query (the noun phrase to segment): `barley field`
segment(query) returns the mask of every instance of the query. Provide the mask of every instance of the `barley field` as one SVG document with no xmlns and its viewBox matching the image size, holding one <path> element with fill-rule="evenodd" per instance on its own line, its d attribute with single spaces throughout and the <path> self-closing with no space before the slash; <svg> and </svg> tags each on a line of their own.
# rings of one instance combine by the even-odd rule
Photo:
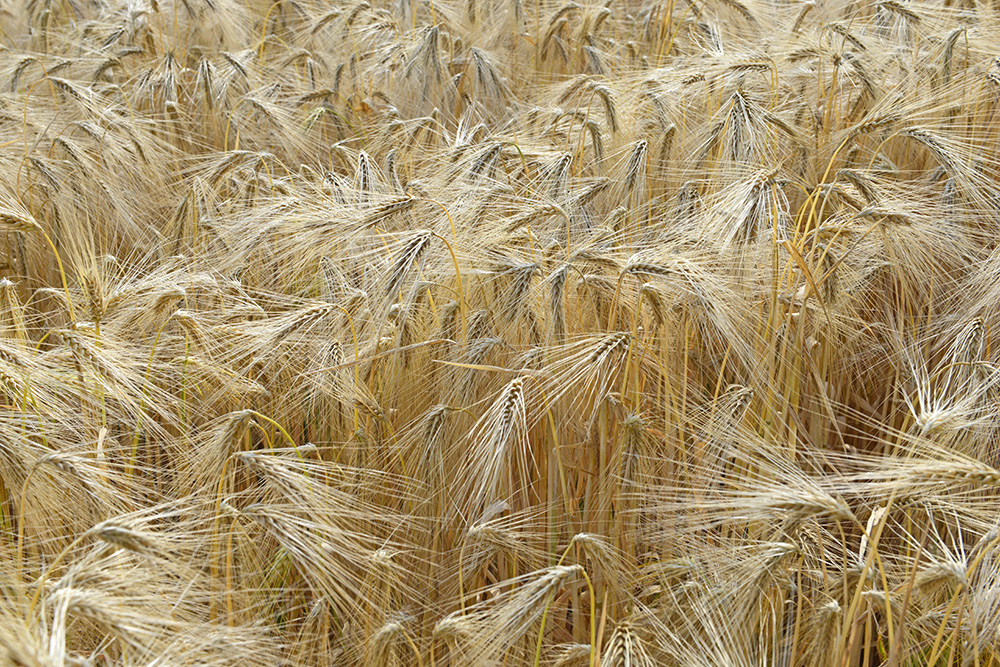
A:
<svg viewBox="0 0 1000 667">
<path fill-rule="evenodd" d="M 993 1 L 675 0 L 0 0 L 0 664 L 22 667 L 877 667 L 997 667 L 1000 662 L 1000 3 Z"/>
</svg>

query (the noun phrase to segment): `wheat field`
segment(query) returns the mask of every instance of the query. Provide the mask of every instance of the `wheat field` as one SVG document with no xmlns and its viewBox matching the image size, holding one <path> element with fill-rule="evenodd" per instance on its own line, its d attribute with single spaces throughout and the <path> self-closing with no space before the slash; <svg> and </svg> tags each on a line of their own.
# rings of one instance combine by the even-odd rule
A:
<svg viewBox="0 0 1000 667">
<path fill-rule="evenodd" d="M 990 0 L 922 1 L 772 0 L 64 0 L 0 0 L 0 664 L 22 667 L 338 667 L 997 667 L 1000 659 L 1000 3 Z"/>
</svg>

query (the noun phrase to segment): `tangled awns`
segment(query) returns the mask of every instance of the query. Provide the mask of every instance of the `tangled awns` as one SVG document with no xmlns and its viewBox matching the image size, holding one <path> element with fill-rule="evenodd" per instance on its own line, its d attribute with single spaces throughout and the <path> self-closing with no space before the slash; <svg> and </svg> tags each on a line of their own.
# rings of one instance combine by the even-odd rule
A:
<svg viewBox="0 0 1000 667">
<path fill-rule="evenodd" d="M 1000 46 L 1000 3 L 981 0 L 0 0 L 0 664 L 21 667 L 1000 667 Z"/>
</svg>

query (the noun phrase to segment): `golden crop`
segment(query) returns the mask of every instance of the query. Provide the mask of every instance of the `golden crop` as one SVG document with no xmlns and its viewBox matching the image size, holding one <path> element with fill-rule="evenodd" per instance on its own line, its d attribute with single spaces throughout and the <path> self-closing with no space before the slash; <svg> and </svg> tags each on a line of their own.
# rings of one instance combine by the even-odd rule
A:
<svg viewBox="0 0 1000 667">
<path fill-rule="evenodd" d="M 0 0 L 0 564 L 0 663 L 25 667 L 309 667 L 873 667 L 1000 666 L 1000 208 L 1000 5 L 984 0 L 628 0 L 558 4 L 552 0 Z"/>
</svg>

